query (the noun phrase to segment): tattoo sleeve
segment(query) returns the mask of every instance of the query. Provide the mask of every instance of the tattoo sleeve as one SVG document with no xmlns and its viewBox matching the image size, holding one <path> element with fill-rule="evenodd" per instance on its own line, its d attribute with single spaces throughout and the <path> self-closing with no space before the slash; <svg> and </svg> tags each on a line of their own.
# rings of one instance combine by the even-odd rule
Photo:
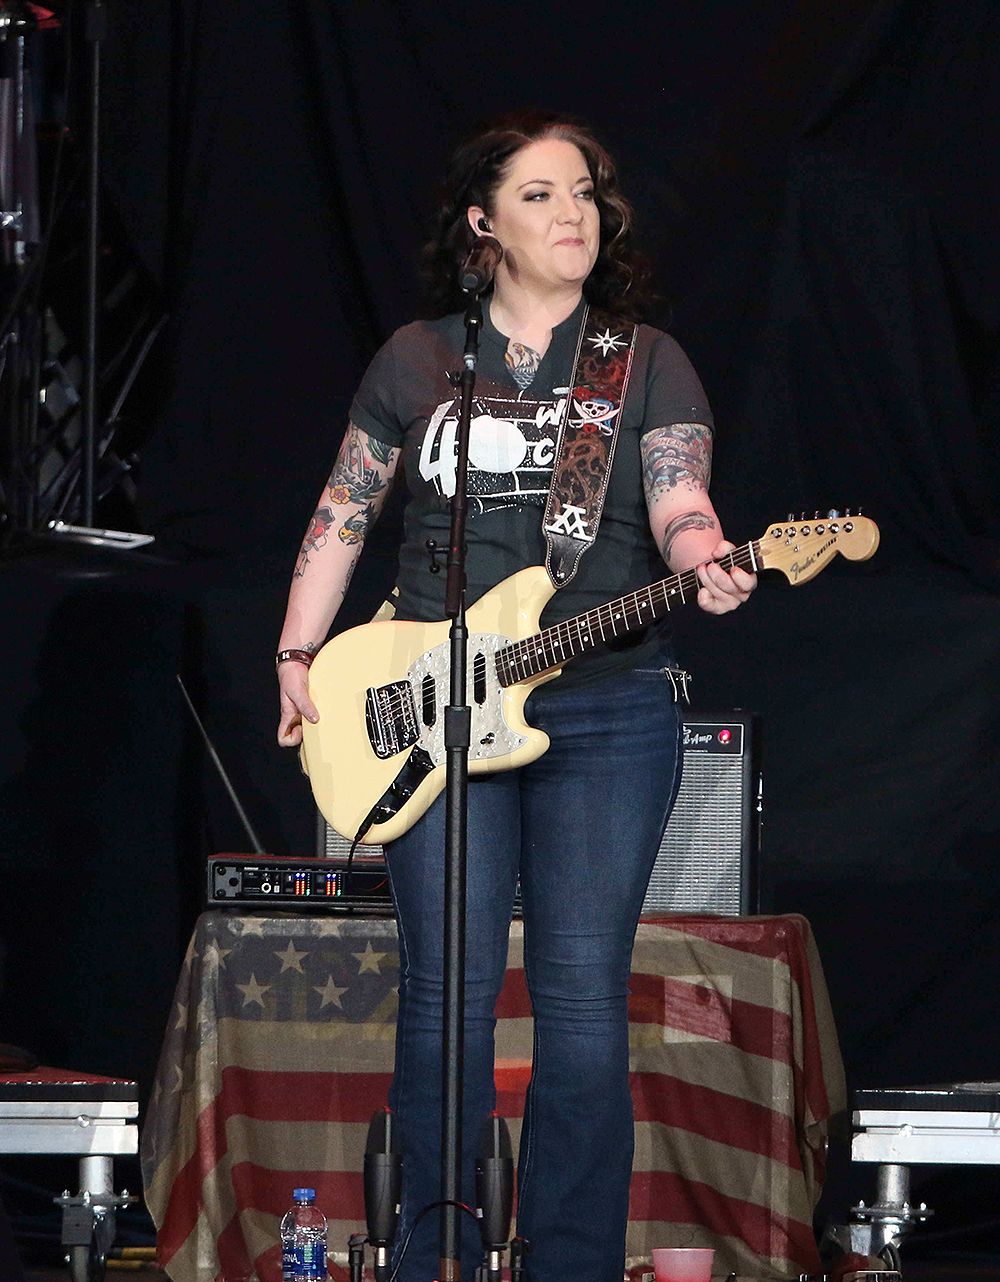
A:
<svg viewBox="0 0 1000 1282">
<path fill-rule="evenodd" d="M 641 443 L 643 482 L 647 502 L 651 507 L 659 495 L 682 484 L 691 492 L 703 492 L 707 490 L 710 478 L 712 454 L 712 429 L 706 425 L 694 423 L 684 423 L 656 429 L 643 437 Z"/>
<path fill-rule="evenodd" d="M 357 428 L 352 421 L 348 427 L 332 472 L 328 480 L 324 498 L 314 513 L 299 552 L 294 572 L 296 578 L 302 575 L 312 555 L 326 544 L 333 531 L 345 545 L 360 547 L 388 492 L 393 457 L 398 451 Z"/>
<path fill-rule="evenodd" d="M 392 451 L 392 447 L 373 436 L 368 437 L 370 450 L 373 457 L 380 464 L 387 465 L 390 461 Z"/>
<path fill-rule="evenodd" d="M 695 509 L 681 514 L 669 522 L 665 528 L 661 544 L 661 552 L 665 562 L 670 563 L 670 554 L 674 543 L 679 535 L 690 529 L 716 529 L 716 522 L 711 515 Z"/>
<path fill-rule="evenodd" d="M 299 552 L 294 571 L 294 577 L 300 577 L 303 572 L 311 554 L 327 542 L 330 528 L 335 519 L 332 511 L 329 507 L 321 506 L 315 511 L 305 535 Z"/>
<path fill-rule="evenodd" d="M 359 430 L 350 423 L 328 483 L 330 497 L 333 502 L 339 504 L 367 504 L 379 493 L 386 489 L 387 481 L 372 461 L 385 465 L 388 460 L 379 459 L 375 453 L 366 454 Z M 371 442 L 372 438 L 366 436 L 367 441 Z"/>
</svg>

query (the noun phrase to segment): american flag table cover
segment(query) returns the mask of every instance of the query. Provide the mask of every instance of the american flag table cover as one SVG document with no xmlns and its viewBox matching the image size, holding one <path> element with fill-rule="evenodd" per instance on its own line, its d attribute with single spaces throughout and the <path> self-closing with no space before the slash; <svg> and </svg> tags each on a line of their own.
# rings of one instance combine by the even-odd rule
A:
<svg viewBox="0 0 1000 1282">
<path fill-rule="evenodd" d="M 211 910 L 200 916 L 184 964 L 141 1139 L 146 1202 L 158 1229 L 158 1257 L 174 1282 L 280 1282 L 279 1222 L 297 1185 L 313 1186 L 330 1223 L 331 1275 L 345 1281 L 347 1239 L 365 1227 L 361 1168 L 369 1119 L 385 1103 L 392 1070 L 398 955 L 395 925 L 385 918 L 237 914 Z M 631 1265 L 646 1259 L 654 1245 L 707 1245 L 716 1247 L 715 1273 L 778 1279 L 819 1268 L 810 1222 L 822 1182 L 828 1116 L 846 1105 L 842 1068 L 822 972 L 808 925 L 800 916 L 747 918 L 668 917 L 643 920 L 634 951 L 630 1019 L 636 1142 L 628 1248 Z M 531 1052 L 530 1009 L 523 975 L 521 923 L 513 923 L 506 984 L 498 1006 L 497 1056 L 498 1110 L 508 1119 L 516 1149 Z"/>
</svg>

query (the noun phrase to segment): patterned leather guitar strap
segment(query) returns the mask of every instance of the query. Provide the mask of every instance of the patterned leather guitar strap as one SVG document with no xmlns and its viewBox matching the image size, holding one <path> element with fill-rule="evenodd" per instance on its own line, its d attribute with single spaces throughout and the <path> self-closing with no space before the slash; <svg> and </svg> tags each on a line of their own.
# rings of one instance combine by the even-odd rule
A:
<svg viewBox="0 0 1000 1282">
<path fill-rule="evenodd" d="M 572 377 L 562 420 L 543 526 L 548 544 L 546 567 L 554 587 L 561 588 L 573 579 L 583 553 L 593 545 L 599 528 L 633 356 L 638 326 L 602 311 L 587 309 L 583 316 Z"/>
</svg>

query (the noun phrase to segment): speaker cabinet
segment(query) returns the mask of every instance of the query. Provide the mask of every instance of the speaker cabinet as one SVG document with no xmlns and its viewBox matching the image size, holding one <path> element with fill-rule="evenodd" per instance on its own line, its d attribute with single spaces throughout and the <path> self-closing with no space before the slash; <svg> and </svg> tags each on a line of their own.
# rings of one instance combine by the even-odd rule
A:
<svg viewBox="0 0 1000 1282">
<path fill-rule="evenodd" d="M 740 915 L 756 911 L 761 788 L 756 722 L 752 715 L 739 710 L 718 714 L 686 713 L 683 724 L 684 757 L 681 786 L 657 855 L 643 907 L 643 913 L 706 913 Z"/>
<path fill-rule="evenodd" d="M 741 710 L 709 715 L 689 713 L 683 721 L 684 759 L 681 787 L 658 852 L 643 906 L 643 913 L 707 913 L 738 916 L 757 910 L 757 864 L 760 808 L 760 774 L 755 719 Z M 330 859 L 346 859 L 351 845 L 318 816 L 318 855 Z M 385 867 L 381 846 L 357 846 L 354 865 L 368 870 Z"/>
</svg>

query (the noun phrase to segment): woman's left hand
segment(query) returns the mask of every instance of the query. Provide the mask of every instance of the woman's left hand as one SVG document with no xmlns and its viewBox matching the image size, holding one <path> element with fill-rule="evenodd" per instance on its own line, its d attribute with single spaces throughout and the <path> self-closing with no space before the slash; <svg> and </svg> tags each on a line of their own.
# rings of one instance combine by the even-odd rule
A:
<svg viewBox="0 0 1000 1282">
<path fill-rule="evenodd" d="M 698 566 L 696 571 L 700 585 L 697 600 L 699 607 L 711 614 L 723 614 L 733 610 L 745 602 L 757 585 L 757 576 L 738 567 L 728 572 L 716 561 L 735 549 L 735 545 L 727 541 L 722 541 L 712 551 L 712 561 Z"/>
</svg>

